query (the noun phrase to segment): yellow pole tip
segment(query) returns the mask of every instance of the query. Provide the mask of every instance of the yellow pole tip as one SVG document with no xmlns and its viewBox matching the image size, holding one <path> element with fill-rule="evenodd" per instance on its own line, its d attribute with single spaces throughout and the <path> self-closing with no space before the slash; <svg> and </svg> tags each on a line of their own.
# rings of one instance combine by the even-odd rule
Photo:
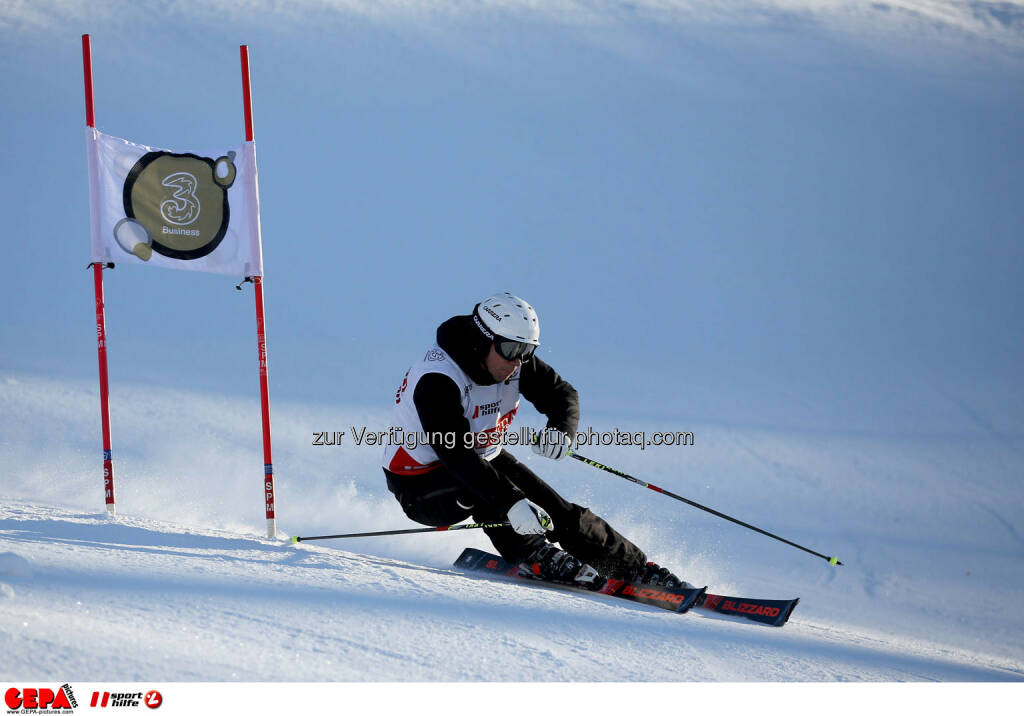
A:
<svg viewBox="0 0 1024 716">
<path fill-rule="evenodd" d="M 293 543 L 298 543 L 299 539 L 299 536 L 293 536 L 292 535 L 291 540 Z"/>
<path fill-rule="evenodd" d="M 837 566 L 838 562 L 839 561 L 837 557 L 834 557 L 830 558 L 829 563 L 833 566 Z"/>
</svg>

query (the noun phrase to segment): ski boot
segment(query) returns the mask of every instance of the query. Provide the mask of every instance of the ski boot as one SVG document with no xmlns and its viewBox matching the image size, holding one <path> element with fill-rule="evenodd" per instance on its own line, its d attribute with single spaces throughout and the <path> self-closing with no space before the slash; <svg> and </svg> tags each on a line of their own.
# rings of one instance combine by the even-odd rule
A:
<svg viewBox="0 0 1024 716">
<path fill-rule="evenodd" d="M 574 556 L 550 543 L 545 543 L 519 563 L 519 571 L 521 575 L 552 582 L 571 585 L 595 592 L 602 588 L 606 581 L 592 566 L 583 563 Z"/>
<path fill-rule="evenodd" d="M 672 574 L 668 569 L 660 566 L 653 562 L 649 562 L 644 565 L 636 568 L 631 576 L 630 581 L 673 589 L 693 589 L 694 586 Z"/>
</svg>

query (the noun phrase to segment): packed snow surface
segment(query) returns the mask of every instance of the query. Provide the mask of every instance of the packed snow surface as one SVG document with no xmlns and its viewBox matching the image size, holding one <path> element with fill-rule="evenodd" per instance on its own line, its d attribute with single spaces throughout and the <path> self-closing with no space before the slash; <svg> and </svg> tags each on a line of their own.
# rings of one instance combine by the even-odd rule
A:
<svg viewBox="0 0 1024 716">
<path fill-rule="evenodd" d="M 384 429 L 387 411 L 275 403 L 274 418 L 279 536 L 264 538 L 258 404 L 242 399 L 121 385 L 112 397 L 115 479 L 119 516 L 110 520 L 103 510 L 95 385 L 8 373 L 0 379 L 0 679 L 106 681 L 855 681 L 1024 681 L 1024 620 L 1020 595 L 1024 582 L 1024 442 L 982 429 L 952 440 L 917 436 L 829 435 L 710 425 L 656 426 L 694 432 L 695 446 L 643 449 L 621 446 L 579 447 L 581 453 L 845 561 L 840 568 L 572 460 L 556 463 L 510 448 L 569 498 L 589 506 L 642 546 L 651 558 L 717 593 L 802 600 L 786 627 L 772 628 L 698 612 L 681 615 L 611 599 L 461 574 L 449 566 L 465 546 L 490 547 L 482 532 L 464 532 L 293 544 L 287 536 L 413 527 L 386 490 L 378 465 L 380 448 L 354 445 L 350 428 Z M 312 433 L 345 431 L 341 446 L 313 446 Z"/>
</svg>

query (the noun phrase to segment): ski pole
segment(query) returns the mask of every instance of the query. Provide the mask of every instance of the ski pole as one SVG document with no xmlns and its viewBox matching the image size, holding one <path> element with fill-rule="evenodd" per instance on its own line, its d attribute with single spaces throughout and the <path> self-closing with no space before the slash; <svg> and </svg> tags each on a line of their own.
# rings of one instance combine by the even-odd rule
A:
<svg viewBox="0 0 1024 716">
<path fill-rule="evenodd" d="M 590 459 L 570 450 L 568 455 L 591 466 L 623 478 L 643 487 L 650 489 L 737 524 L 826 560 L 833 566 L 844 565 L 835 557 L 830 557 L 785 539 L 781 537 L 700 504 L 652 484 L 646 482 L 598 462 Z"/>
<path fill-rule="evenodd" d="M 344 538 L 369 537 L 421 533 L 490 528 L 510 527 L 510 522 L 502 522 L 498 523 L 471 523 L 446 526 L 419 528 L 385 531 L 356 533 L 302 537 L 298 536 L 292 536 L 291 540 L 294 544 L 303 541 Z"/>
</svg>

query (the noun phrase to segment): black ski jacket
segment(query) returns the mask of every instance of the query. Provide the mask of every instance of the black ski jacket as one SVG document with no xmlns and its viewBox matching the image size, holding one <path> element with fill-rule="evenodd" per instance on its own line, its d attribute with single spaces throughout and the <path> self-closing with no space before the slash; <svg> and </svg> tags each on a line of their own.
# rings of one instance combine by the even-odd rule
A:
<svg viewBox="0 0 1024 716">
<path fill-rule="evenodd" d="M 535 406 L 537 410 L 548 418 L 546 426 L 556 428 L 574 438 L 578 426 L 580 411 L 577 391 L 550 366 L 535 355 L 520 367 L 520 394 Z M 432 445 L 442 464 L 457 482 L 484 504 L 490 504 L 504 512 L 523 497 L 523 493 L 504 475 L 459 439 L 451 449 L 440 443 Z M 430 372 L 420 378 L 414 390 L 413 399 L 425 433 L 464 435 L 471 431 L 469 421 L 464 417 L 459 386 L 448 376 Z M 496 382 L 482 363 L 492 342 L 477 329 L 469 315 L 452 317 L 437 328 L 437 343 L 476 384 L 492 386 Z"/>
</svg>

